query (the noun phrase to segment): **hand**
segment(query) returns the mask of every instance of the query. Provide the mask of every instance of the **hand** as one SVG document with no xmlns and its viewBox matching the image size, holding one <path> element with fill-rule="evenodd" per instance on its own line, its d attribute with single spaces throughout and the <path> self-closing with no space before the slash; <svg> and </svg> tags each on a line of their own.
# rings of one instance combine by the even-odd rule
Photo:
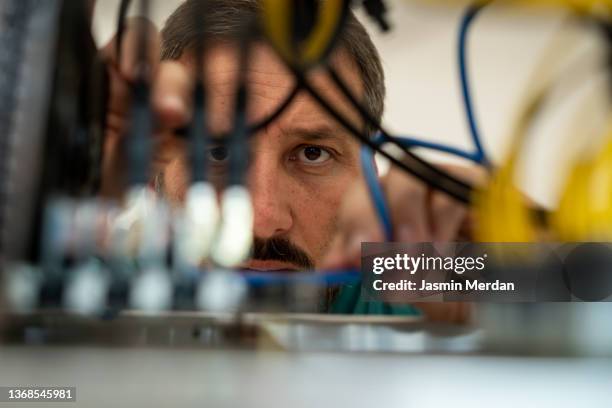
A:
<svg viewBox="0 0 612 408">
<path fill-rule="evenodd" d="M 101 194 L 106 197 L 121 198 L 125 187 L 125 136 L 128 129 L 131 103 L 131 87 L 137 79 L 138 69 L 138 53 L 140 30 L 144 29 L 147 33 L 147 63 L 149 67 L 149 81 L 152 87 L 152 108 L 156 118 L 156 130 L 153 136 L 155 145 L 170 143 L 169 130 L 184 126 L 189 118 L 190 100 L 192 85 L 189 70 L 181 63 L 174 61 L 160 61 L 160 35 L 156 27 L 145 18 L 132 18 L 127 21 L 121 45 L 121 61 L 117 61 L 116 38 L 112 39 L 100 52 L 107 62 L 110 82 L 106 132 L 103 156 Z"/>
<path fill-rule="evenodd" d="M 393 166 L 380 181 L 382 188 L 385 193 L 393 224 L 394 240 L 400 242 L 446 242 L 470 240 L 472 235 L 473 216 L 467 207 L 441 192 L 434 191 L 420 181 Z M 365 181 L 360 180 L 348 191 L 339 214 L 338 232 L 324 262 L 323 269 L 360 269 L 362 242 L 384 242 L 384 234 L 371 201 Z M 471 305 L 467 303 L 449 302 L 447 303 L 414 303 L 431 320 L 458 323 L 463 323 L 469 320 L 471 313 Z M 487 175 L 482 168 L 454 166 L 443 166 L 445 170 L 461 179 L 477 184 L 483 183 Z"/>
</svg>

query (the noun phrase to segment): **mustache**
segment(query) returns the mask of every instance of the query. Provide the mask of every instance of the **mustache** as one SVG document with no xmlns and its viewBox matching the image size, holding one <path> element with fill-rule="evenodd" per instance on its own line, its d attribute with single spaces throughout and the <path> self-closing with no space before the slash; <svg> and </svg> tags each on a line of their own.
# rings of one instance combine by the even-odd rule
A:
<svg viewBox="0 0 612 408">
<path fill-rule="evenodd" d="M 253 259 L 262 261 L 273 260 L 291 263 L 302 269 L 314 269 L 314 263 L 310 257 L 301 249 L 286 238 L 278 237 L 267 239 L 263 239 L 256 237 L 254 238 L 253 255 Z"/>
</svg>

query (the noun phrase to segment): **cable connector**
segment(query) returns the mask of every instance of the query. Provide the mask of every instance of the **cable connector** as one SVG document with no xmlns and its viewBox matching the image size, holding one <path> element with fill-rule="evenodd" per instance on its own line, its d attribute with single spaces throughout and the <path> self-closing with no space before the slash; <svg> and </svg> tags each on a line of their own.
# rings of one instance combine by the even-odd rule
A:
<svg viewBox="0 0 612 408">
<path fill-rule="evenodd" d="M 235 267 L 248 259 L 252 245 L 253 237 L 253 230 L 254 214 L 250 194 L 246 187 L 239 185 L 234 185 L 227 188 L 223 193 L 222 206 L 222 223 L 211 255 L 216 264 L 228 268 Z"/>
<path fill-rule="evenodd" d="M 209 182 L 196 182 L 190 188 L 187 195 L 183 212 L 175 222 L 176 242 L 175 252 L 177 256 L 177 260 L 182 266 L 195 267 L 199 266 L 205 261 L 209 254 L 214 239 L 216 234 L 219 220 L 219 212 L 216 193 L 214 187 Z"/>
</svg>

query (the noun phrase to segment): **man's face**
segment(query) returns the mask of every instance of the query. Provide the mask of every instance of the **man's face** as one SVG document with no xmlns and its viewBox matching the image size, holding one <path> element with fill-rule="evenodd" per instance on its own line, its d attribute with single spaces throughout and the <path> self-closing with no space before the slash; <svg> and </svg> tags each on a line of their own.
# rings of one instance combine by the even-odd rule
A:
<svg viewBox="0 0 612 408">
<path fill-rule="evenodd" d="M 336 231 L 337 213 L 346 189 L 361 175 L 359 161 L 359 144 L 310 97 L 302 91 L 278 119 L 251 137 L 249 170 L 247 180 L 254 207 L 254 225 L 255 247 L 253 258 L 243 267 L 256 270 L 286 270 L 318 267 Z M 250 123 L 255 123 L 269 115 L 283 102 L 294 86 L 294 79 L 271 49 L 267 45 L 258 44 L 253 47 L 247 73 L 248 95 L 247 115 Z M 236 47 L 226 44 L 217 44 L 208 51 L 205 60 L 205 78 L 207 89 L 208 125 L 212 134 L 225 134 L 231 131 L 238 71 Z M 176 137 L 162 153 L 161 168 L 164 193 L 172 204 L 178 204 L 184 199 L 190 179 L 184 146 Z M 310 78 L 320 92 L 358 125 L 357 117 L 326 74 L 314 71 Z M 333 58 L 336 67 L 357 95 L 362 96 L 361 79 L 349 56 L 340 53 Z M 223 148 L 213 146 L 208 155 L 211 165 L 209 176 L 213 184 L 222 185 L 228 159 L 226 152 Z M 193 59 L 187 53 L 179 61 L 193 69 Z"/>
</svg>

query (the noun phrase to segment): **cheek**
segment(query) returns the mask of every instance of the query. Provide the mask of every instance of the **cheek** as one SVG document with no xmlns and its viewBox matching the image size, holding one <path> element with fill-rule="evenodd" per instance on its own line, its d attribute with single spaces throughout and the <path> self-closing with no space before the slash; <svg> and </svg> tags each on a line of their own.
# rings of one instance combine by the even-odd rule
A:
<svg viewBox="0 0 612 408">
<path fill-rule="evenodd" d="M 189 172 L 183 160 L 175 159 L 166 165 L 164 169 L 164 175 L 163 179 L 164 183 L 164 194 L 170 203 L 174 205 L 178 204 L 184 201 L 189 182 Z"/>
<path fill-rule="evenodd" d="M 336 181 L 315 186 L 301 184 L 300 195 L 293 200 L 294 215 L 301 230 L 306 248 L 316 265 L 320 263 L 333 239 L 337 230 L 339 214 L 338 215 L 346 191 L 352 180 L 334 180 Z"/>
</svg>

